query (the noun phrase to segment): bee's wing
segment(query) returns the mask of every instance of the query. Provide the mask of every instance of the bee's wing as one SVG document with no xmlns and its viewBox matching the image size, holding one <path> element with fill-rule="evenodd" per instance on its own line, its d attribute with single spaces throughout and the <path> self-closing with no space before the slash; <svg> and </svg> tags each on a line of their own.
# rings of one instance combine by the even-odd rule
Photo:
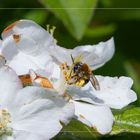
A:
<svg viewBox="0 0 140 140">
<path fill-rule="evenodd" d="M 90 81 L 93 86 L 96 90 L 100 90 L 100 86 L 98 81 L 96 77 L 92 74 L 90 76 Z"/>
</svg>

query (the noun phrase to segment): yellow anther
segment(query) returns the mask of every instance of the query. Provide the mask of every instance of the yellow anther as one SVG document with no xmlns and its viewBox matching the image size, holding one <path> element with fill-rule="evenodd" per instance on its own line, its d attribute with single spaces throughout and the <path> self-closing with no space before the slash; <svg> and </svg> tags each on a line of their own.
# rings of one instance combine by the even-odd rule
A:
<svg viewBox="0 0 140 140">
<path fill-rule="evenodd" d="M 53 37 L 54 32 L 56 28 L 54 25 L 51 30 L 50 28 L 50 33 Z"/>
<path fill-rule="evenodd" d="M 52 28 L 50 28 L 50 25 L 46 25 L 47 30 L 53 37 L 54 33 L 54 32 L 56 28 L 55 26 L 52 26 Z M 57 40 L 55 39 L 53 39 L 55 44 L 56 42 L 57 44 Z"/>
<path fill-rule="evenodd" d="M 0 129 L 4 128 L 3 127 L 3 126 L 0 122 Z"/>
<path fill-rule="evenodd" d="M 5 109 L 1 108 L 0 111 L 0 136 L 6 135 L 7 136 L 11 136 L 13 132 L 13 129 L 9 127 L 9 125 L 7 124 L 11 123 L 11 117 L 7 109 Z"/>
<path fill-rule="evenodd" d="M 47 31 L 50 32 L 50 25 L 48 24 L 45 26 L 47 27 Z"/>
<path fill-rule="evenodd" d="M 67 76 L 65 76 L 65 80 L 68 81 L 69 79 L 69 77 Z"/>
<path fill-rule="evenodd" d="M 0 129 L 2 129 L 6 128 L 7 125 L 10 121 L 10 116 L 9 112 L 5 109 L 1 109 L 0 112 L 1 112 L 0 121 Z"/>
<path fill-rule="evenodd" d="M 47 27 L 47 31 L 53 36 L 54 32 L 56 28 L 57 27 L 53 26 L 52 27 L 51 29 L 49 24 L 47 24 L 46 27 Z"/>
<path fill-rule="evenodd" d="M 63 73 L 66 77 L 67 73 L 65 70 Z"/>
</svg>

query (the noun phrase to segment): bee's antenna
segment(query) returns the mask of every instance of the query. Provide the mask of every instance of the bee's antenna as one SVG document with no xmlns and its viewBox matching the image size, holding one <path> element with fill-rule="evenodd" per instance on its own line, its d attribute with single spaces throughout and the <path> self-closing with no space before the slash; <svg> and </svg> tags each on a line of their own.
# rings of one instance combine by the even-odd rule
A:
<svg viewBox="0 0 140 140">
<path fill-rule="evenodd" d="M 71 53 L 72 64 L 73 63 L 74 65 L 74 59 Z"/>
</svg>

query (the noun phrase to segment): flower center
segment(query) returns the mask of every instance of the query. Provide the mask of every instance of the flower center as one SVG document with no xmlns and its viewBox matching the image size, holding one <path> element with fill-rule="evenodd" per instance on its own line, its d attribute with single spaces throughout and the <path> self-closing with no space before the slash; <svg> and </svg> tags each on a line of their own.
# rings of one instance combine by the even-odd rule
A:
<svg viewBox="0 0 140 140">
<path fill-rule="evenodd" d="M 67 84 L 71 85 L 75 85 L 81 87 L 85 86 L 89 81 L 90 81 L 92 85 L 95 89 L 96 90 L 100 90 L 100 86 L 98 81 L 94 75 L 93 74 L 91 70 L 87 64 L 86 63 L 82 63 L 81 61 L 74 62 L 73 60 L 73 64 L 71 66 L 67 65 L 67 63 L 66 62 L 60 65 L 60 69 L 62 70 L 64 77 L 67 83 Z"/>
<path fill-rule="evenodd" d="M 67 65 L 66 61 L 65 63 L 64 63 L 60 65 L 60 69 L 62 70 L 64 76 L 67 83 L 67 84 L 72 85 L 80 86 L 81 87 L 85 85 L 87 83 L 88 83 L 90 77 L 89 77 L 90 75 L 88 69 L 83 68 L 85 64 L 82 64 L 82 65 L 79 63 L 76 64 L 71 66 Z"/>
<path fill-rule="evenodd" d="M 10 114 L 7 109 L 0 109 L 0 136 L 4 135 L 11 136 L 12 134 L 12 128 L 8 127 L 8 124 L 11 123 L 11 119 Z"/>
</svg>

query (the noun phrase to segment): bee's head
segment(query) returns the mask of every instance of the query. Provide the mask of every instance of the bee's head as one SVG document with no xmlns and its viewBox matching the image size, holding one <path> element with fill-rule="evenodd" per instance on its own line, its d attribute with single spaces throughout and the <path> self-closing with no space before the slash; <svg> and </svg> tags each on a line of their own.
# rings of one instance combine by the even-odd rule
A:
<svg viewBox="0 0 140 140">
<path fill-rule="evenodd" d="M 82 62 L 78 62 L 74 65 L 73 69 L 74 73 L 79 71 L 81 68 L 83 64 Z"/>
</svg>

